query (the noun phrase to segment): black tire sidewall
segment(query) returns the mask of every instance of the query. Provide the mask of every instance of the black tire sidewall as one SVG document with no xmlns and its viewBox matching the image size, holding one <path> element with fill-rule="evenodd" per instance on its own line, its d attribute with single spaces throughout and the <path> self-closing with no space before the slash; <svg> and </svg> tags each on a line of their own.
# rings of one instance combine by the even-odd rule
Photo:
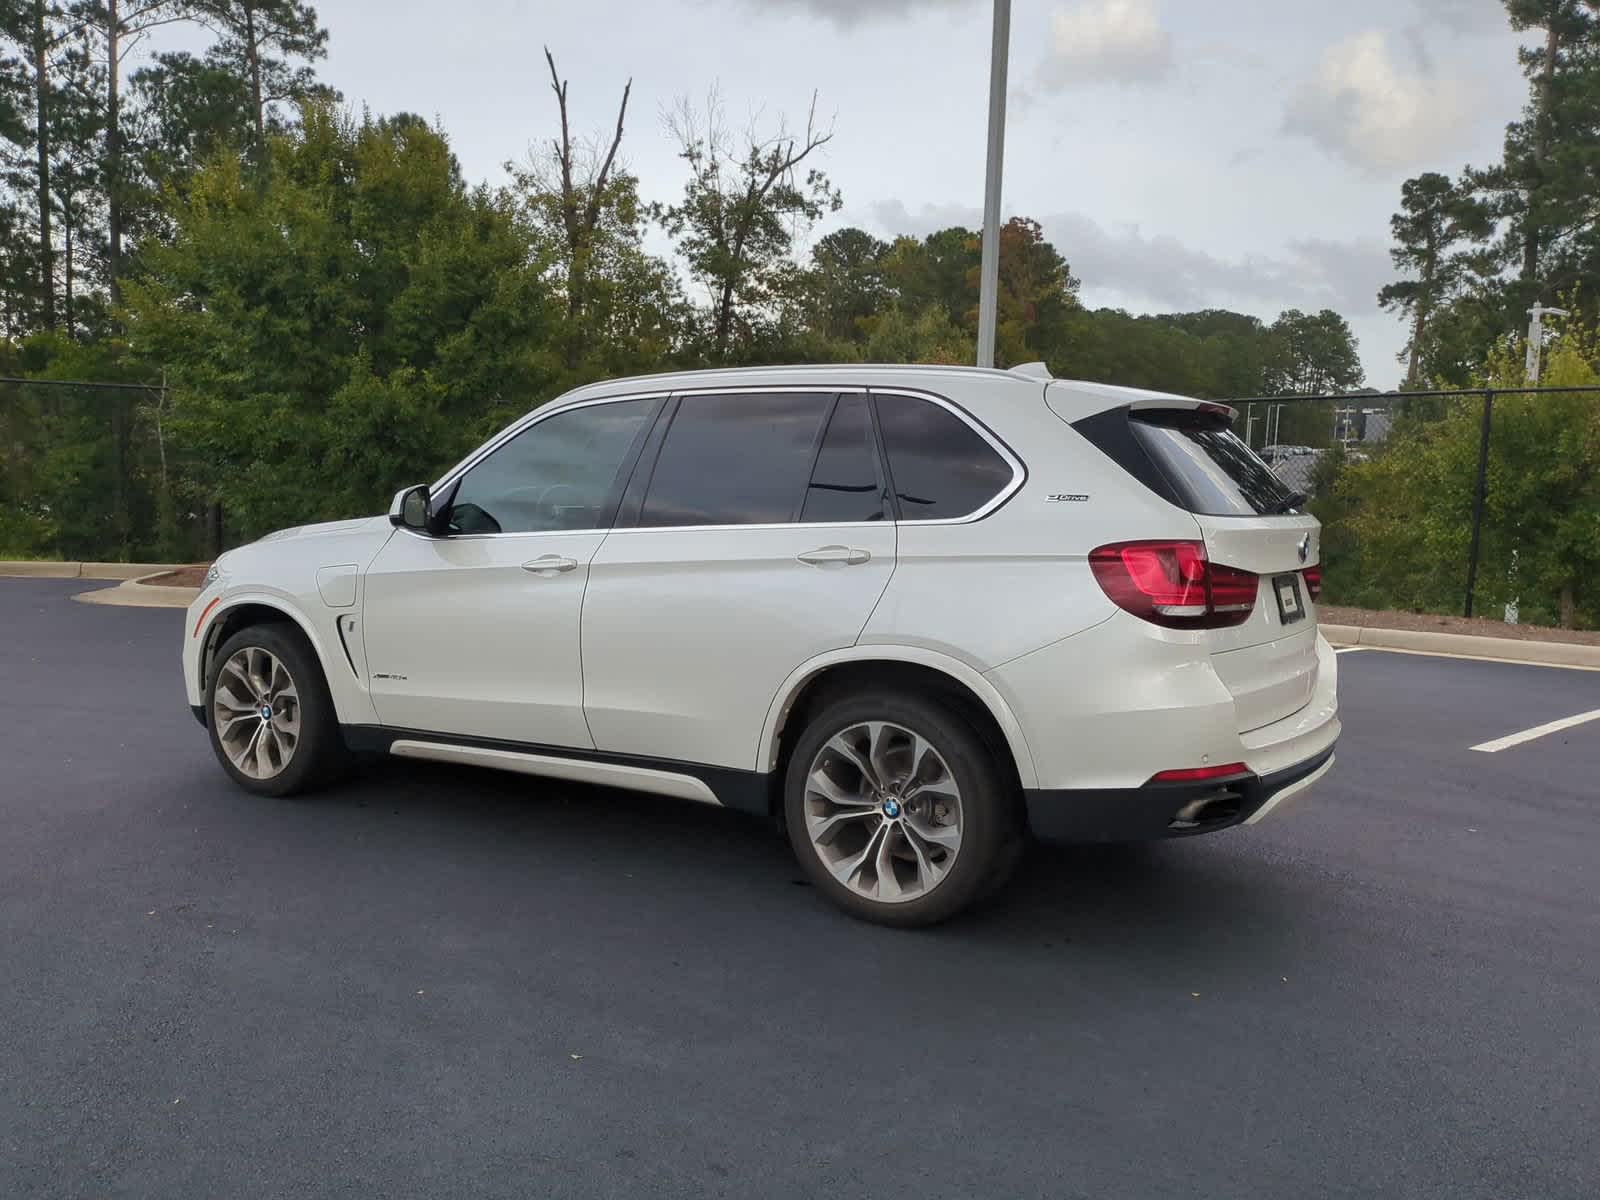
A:
<svg viewBox="0 0 1600 1200">
<path fill-rule="evenodd" d="M 250 626 L 230 636 L 216 652 L 208 675 L 205 697 L 208 735 L 214 752 L 229 777 L 242 789 L 258 795 L 286 796 L 309 790 L 324 780 L 338 741 L 337 721 L 321 667 L 302 634 L 290 626 L 275 623 Z M 241 649 L 256 646 L 271 653 L 283 663 L 294 682 L 301 708 L 301 736 L 287 769 L 269 779 L 253 779 L 237 769 L 221 745 L 215 719 L 214 695 L 223 664 Z"/>
<path fill-rule="evenodd" d="M 981 736 L 950 707 L 898 692 L 862 693 L 829 703 L 810 720 L 790 755 L 784 779 L 784 817 L 794 853 L 813 884 L 832 902 L 853 916 L 876 923 L 901 927 L 929 926 L 952 917 L 986 893 L 1000 852 L 1012 834 L 1009 799 L 1001 782 L 1003 778 Z M 843 729 L 869 720 L 891 722 L 913 731 L 931 743 L 944 758 L 962 793 L 962 845 L 949 875 L 927 896 L 903 903 L 884 903 L 859 895 L 833 878 L 813 846 L 806 827 L 804 806 L 805 778 L 815 756 L 827 740 Z"/>
</svg>

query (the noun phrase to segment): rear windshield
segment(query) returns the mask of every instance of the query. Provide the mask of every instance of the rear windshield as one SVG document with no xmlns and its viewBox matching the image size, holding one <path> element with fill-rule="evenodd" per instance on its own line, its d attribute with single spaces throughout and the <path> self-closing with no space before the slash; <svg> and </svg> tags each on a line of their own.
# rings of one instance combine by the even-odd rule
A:
<svg viewBox="0 0 1600 1200">
<path fill-rule="evenodd" d="M 1229 427 L 1226 417 L 1183 410 L 1144 410 L 1131 413 L 1130 429 L 1188 510 L 1201 515 L 1244 516 L 1285 513 L 1301 500 Z"/>
<path fill-rule="evenodd" d="M 1146 487 L 1165 500 L 1198 515 L 1251 517 L 1292 513 L 1304 501 L 1231 431 L 1228 410 L 1213 405 L 1210 411 L 1173 408 L 1134 409 L 1116 406 L 1072 422 L 1073 428 Z"/>
<path fill-rule="evenodd" d="M 1182 410 L 1145 410 L 1130 414 L 1133 434 L 1190 511 L 1210 517 L 1253 517 L 1292 510 L 1299 498 L 1227 425 L 1227 418 Z"/>
</svg>

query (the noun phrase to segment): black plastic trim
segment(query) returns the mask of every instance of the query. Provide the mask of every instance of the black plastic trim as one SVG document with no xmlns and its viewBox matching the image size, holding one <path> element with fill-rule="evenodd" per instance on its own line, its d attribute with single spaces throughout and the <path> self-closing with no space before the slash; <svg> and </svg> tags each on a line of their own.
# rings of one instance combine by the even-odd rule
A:
<svg viewBox="0 0 1600 1200">
<path fill-rule="evenodd" d="M 206 715 L 206 711 L 203 705 L 190 705 L 190 709 L 197 722 L 204 728 L 208 728 L 208 724 Z"/>
<path fill-rule="evenodd" d="M 1275 795 L 1319 770 L 1334 754 L 1334 745 L 1315 756 L 1267 776 L 1248 774 L 1197 783 L 1151 783 L 1137 788 L 1103 791 L 1064 789 L 1027 789 L 1024 793 L 1030 829 L 1039 840 L 1069 842 L 1130 842 L 1193 836 L 1214 832 L 1244 823 Z M 1173 829 L 1171 824 L 1178 811 L 1191 802 L 1212 797 L 1238 804 L 1226 817 L 1183 829 Z"/>
<path fill-rule="evenodd" d="M 613 529 L 638 528 L 644 500 L 652 480 L 660 450 L 680 405 L 680 397 L 675 394 L 666 398 L 650 427 L 635 460 L 612 524 Z"/>
<path fill-rule="evenodd" d="M 395 740 L 412 740 L 466 748 L 489 749 L 567 759 L 574 761 L 613 764 L 672 772 L 694 778 L 706 784 L 725 808 L 766 816 L 771 810 L 772 786 L 775 776 L 771 774 L 662 758 L 473 737 L 422 730 L 355 724 L 341 725 L 342 738 L 349 749 L 362 754 L 387 754 Z"/>
<path fill-rule="evenodd" d="M 1152 492 L 1174 506 L 1188 510 L 1188 506 L 1133 431 L 1131 423 L 1131 410 L 1125 406 L 1108 409 L 1073 422 L 1071 427 Z"/>
</svg>

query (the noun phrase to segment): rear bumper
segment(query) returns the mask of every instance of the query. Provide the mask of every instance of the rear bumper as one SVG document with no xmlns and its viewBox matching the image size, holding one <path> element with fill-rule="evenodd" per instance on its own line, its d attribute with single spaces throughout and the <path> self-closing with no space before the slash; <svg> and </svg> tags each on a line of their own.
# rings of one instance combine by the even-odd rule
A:
<svg viewBox="0 0 1600 1200">
<path fill-rule="evenodd" d="M 1313 784 L 1333 765 L 1334 747 L 1330 745 L 1312 757 L 1262 776 L 1251 773 L 1203 783 L 1161 783 L 1120 790 L 1031 789 L 1024 792 L 1030 829 L 1040 840 L 1068 842 L 1127 842 L 1194 836 L 1258 821 L 1294 795 Z"/>
</svg>

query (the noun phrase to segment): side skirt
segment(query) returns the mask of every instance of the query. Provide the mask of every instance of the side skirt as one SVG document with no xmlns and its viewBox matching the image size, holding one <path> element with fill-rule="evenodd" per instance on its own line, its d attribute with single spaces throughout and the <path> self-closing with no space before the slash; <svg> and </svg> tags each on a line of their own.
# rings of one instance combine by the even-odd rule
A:
<svg viewBox="0 0 1600 1200">
<path fill-rule="evenodd" d="M 488 767 L 531 775 L 659 794 L 716 805 L 765 817 L 769 814 L 774 776 L 768 774 L 665 759 L 475 738 L 417 730 L 365 725 L 343 725 L 340 732 L 351 751 Z"/>
</svg>

